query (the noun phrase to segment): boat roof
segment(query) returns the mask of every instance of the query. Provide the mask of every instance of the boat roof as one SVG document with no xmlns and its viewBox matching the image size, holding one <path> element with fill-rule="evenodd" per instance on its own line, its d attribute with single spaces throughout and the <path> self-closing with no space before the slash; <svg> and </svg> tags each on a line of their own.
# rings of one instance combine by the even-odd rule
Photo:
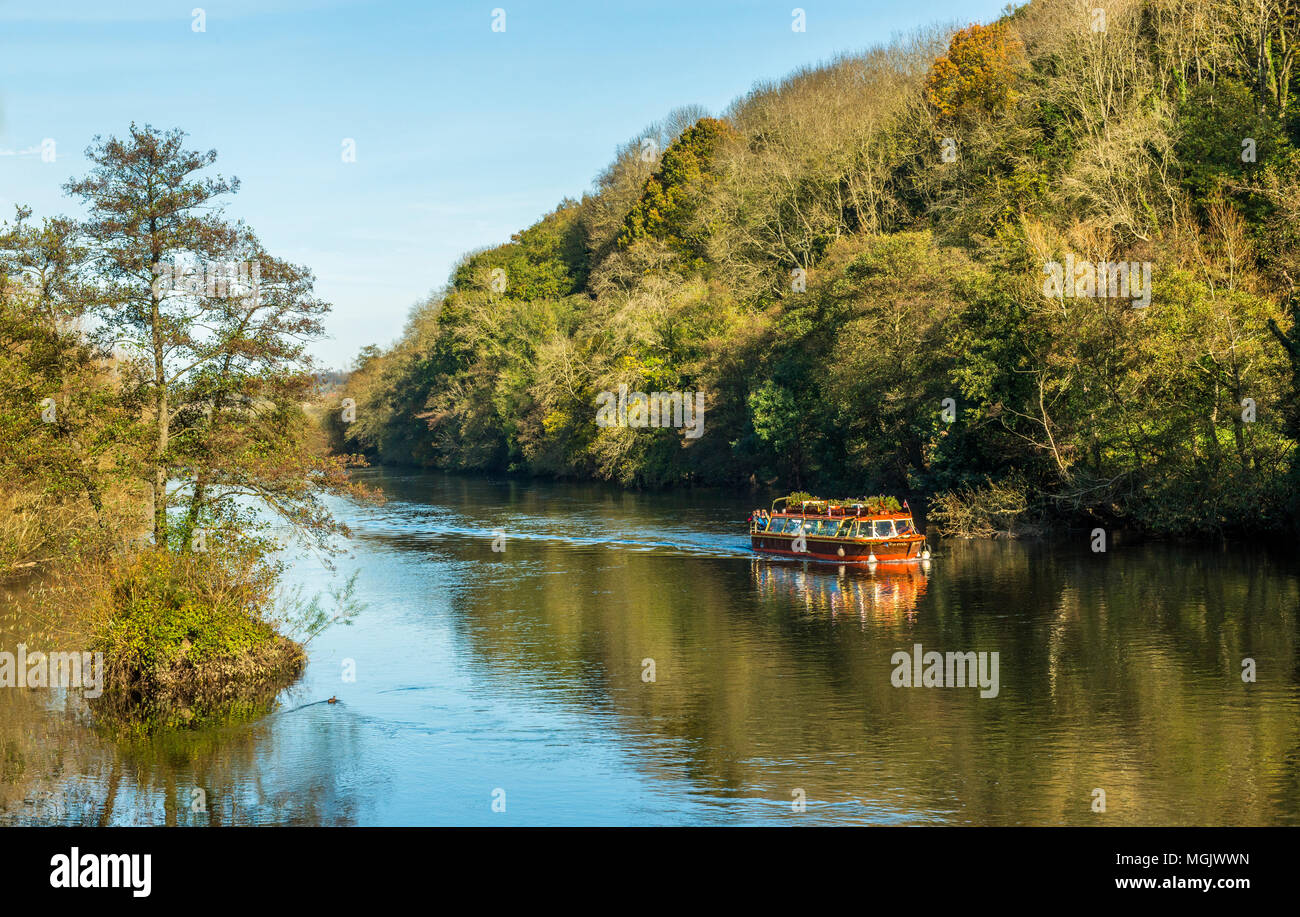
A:
<svg viewBox="0 0 1300 917">
<path fill-rule="evenodd" d="M 912 518 L 912 513 L 908 510 L 877 512 L 869 512 L 865 506 L 858 508 L 850 506 L 808 511 L 787 509 L 768 513 L 772 516 L 784 516 L 838 518 L 860 518 L 883 519 Z"/>
</svg>

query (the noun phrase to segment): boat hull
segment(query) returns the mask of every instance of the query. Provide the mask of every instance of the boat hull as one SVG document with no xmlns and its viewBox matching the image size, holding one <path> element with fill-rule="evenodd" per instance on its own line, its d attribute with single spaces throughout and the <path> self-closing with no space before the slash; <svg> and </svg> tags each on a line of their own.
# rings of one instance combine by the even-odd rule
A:
<svg viewBox="0 0 1300 917">
<path fill-rule="evenodd" d="M 896 537 L 882 541 L 862 539 L 848 539 L 810 536 L 806 537 L 806 551 L 794 551 L 794 535 L 780 533 L 751 533 L 752 549 L 762 554 L 801 560 L 815 560 L 843 564 L 894 563 L 918 562 L 922 560 L 924 536 L 917 535 Z"/>
</svg>

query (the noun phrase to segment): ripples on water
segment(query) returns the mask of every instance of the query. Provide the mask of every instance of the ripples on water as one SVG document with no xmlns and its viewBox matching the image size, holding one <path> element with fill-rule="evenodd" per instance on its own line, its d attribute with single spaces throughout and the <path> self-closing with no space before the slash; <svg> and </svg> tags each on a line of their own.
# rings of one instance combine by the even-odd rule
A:
<svg viewBox="0 0 1300 917">
<path fill-rule="evenodd" d="M 1300 822 L 1300 673 L 1295 555 L 1248 549 L 1130 545 L 1093 555 L 1087 541 L 940 543 L 931 568 L 866 571 L 754 558 L 743 523 L 755 500 L 711 493 L 633 494 L 599 487 L 371 472 L 391 498 L 383 507 L 339 506 L 357 537 L 332 577 L 309 557 L 296 560 L 290 580 L 320 592 L 355 571 L 367 608 L 353 626 L 331 629 L 313 642 L 307 675 L 281 697 L 279 711 L 257 722 L 121 745 L 89 730 L 78 702 L 56 692 L 0 691 L 0 822 L 340 824 L 924 824 L 1271 824 Z M 891 655 L 917 643 L 927 650 L 1000 653 L 1000 694 L 983 700 L 976 689 L 893 688 Z M 1258 683 L 1241 683 L 1241 659 L 1257 660 Z M 1107 813 L 1091 812 L 1094 788 L 1106 791 Z M 205 791 L 207 812 L 191 811 L 195 786 Z M 506 812 L 491 810 L 495 790 L 505 790 Z M 505 552 L 491 551 L 495 530 L 506 532 Z M 654 660 L 655 682 L 643 681 L 645 660 Z M 11 629 L 0 641 L 9 650 L 22 634 Z M 350 660 L 356 682 L 340 677 Z M 801 791 L 807 811 L 791 811 Z"/>
</svg>

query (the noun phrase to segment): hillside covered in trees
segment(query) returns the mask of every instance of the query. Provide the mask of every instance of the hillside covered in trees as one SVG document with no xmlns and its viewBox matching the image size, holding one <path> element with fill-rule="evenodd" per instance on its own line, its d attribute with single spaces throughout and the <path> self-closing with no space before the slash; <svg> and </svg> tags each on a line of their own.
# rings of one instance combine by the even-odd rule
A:
<svg viewBox="0 0 1300 917">
<path fill-rule="evenodd" d="M 403 337 L 390 349 L 366 348 L 340 397 L 355 399 L 355 421 L 334 423 L 335 448 L 391 463 L 608 480 L 631 486 L 774 483 L 831 494 L 883 491 L 931 497 L 938 521 L 953 528 L 1008 527 L 1033 519 L 1096 520 L 1173 535 L 1294 528 L 1300 427 L 1296 281 L 1300 276 L 1300 123 L 1293 98 L 1300 3 L 1286 0 L 1034 0 L 991 24 L 934 32 L 799 71 L 778 84 L 757 86 L 718 117 L 682 109 L 628 142 L 581 200 L 568 200 L 499 247 L 467 254 L 441 292 L 413 310 Z M 704 393 L 707 417 L 698 438 L 679 428 L 597 424 L 597 397 L 623 385 L 630 391 Z"/>
</svg>

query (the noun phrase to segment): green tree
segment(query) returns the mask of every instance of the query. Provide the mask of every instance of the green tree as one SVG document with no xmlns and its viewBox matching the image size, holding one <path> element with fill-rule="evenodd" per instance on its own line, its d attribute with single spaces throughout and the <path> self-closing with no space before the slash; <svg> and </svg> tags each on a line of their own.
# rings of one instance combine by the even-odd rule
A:
<svg viewBox="0 0 1300 917">
<path fill-rule="evenodd" d="M 83 200 L 89 214 L 81 229 L 89 251 L 85 266 L 102 292 L 93 312 L 120 355 L 123 395 L 144 400 L 150 435 L 136 455 L 150 491 L 153 538 L 159 550 L 181 545 L 195 525 L 211 526 L 232 535 L 248 526 L 248 511 L 240 508 L 239 497 L 251 495 L 302 531 L 323 539 L 338 528 L 319 501 L 319 493 L 348 489 L 341 460 L 314 457 L 308 443 L 301 403 L 311 397 L 311 366 L 304 345 L 322 334 L 320 319 L 330 306 L 313 295 L 311 273 L 267 255 L 248 226 L 224 220 L 218 199 L 238 189 L 238 180 L 200 174 L 216 160 L 216 153 L 185 150 L 182 130 L 161 131 L 132 124 L 127 138 L 97 138 L 86 152 L 94 166 L 87 177 L 69 182 L 66 189 Z M 168 512 L 173 503 L 186 507 L 179 529 Z"/>
<path fill-rule="evenodd" d="M 711 118 L 702 118 L 672 143 L 664 152 L 658 170 L 646 180 L 641 196 L 626 216 L 618 241 L 620 247 L 627 248 L 642 239 L 651 238 L 664 242 L 688 262 L 699 262 L 705 254 L 707 229 L 697 224 L 696 216 L 700 201 L 706 196 L 715 181 L 714 158 L 719 148 L 737 135 L 726 122 Z"/>
</svg>

